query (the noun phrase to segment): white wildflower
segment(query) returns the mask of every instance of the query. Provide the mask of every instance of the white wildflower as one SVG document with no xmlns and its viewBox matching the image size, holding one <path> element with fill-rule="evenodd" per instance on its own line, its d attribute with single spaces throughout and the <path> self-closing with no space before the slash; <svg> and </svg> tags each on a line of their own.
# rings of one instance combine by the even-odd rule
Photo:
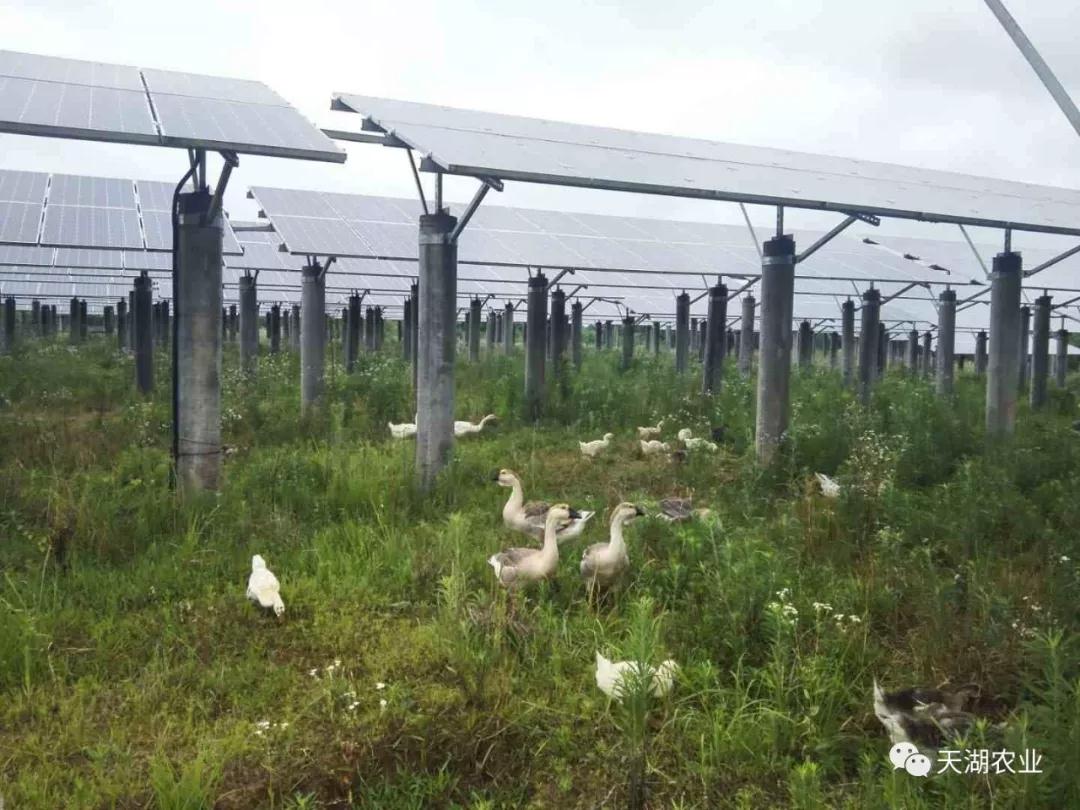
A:
<svg viewBox="0 0 1080 810">
<path fill-rule="evenodd" d="M 385 699 L 380 699 L 379 703 L 380 707 L 380 710 L 383 711 L 387 708 L 389 702 Z"/>
<path fill-rule="evenodd" d="M 819 613 L 829 613 L 833 611 L 833 607 L 829 603 L 818 602 L 816 601 L 811 604 L 814 610 Z"/>
<path fill-rule="evenodd" d="M 386 684 L 383 682 L 376 682 L 375 685 L 375 689 L 378 691 L 384 690 L 386 688 Z"/>
</svg>

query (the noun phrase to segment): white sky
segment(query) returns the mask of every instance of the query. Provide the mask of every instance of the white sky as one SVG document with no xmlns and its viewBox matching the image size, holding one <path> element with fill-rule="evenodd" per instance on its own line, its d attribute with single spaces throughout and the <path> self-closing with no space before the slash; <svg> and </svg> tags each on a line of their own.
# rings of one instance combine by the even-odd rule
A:
<svg viewBox="0 0 1080 810">
<path fill-rule="evenodd" d="M 981 0 L 828 0 L 752 0 L 699 4 L 677 0 L 506 2 L 329 2 L 322 0 L 247 3 L 36 0 L 0 0 L 1 47 L 38 53 L 263 80 L 320 126 L 359 129 L 359 117 L 327 110 L 334 90 L 493 111 L 862 158 L 1080 188 L 1080 140 Z M 415 194 L 405 158 L 398 150 L 351 144 L 345 166 L 243 156 L 226 201 L 233 219 L 254 218 L 254 205 L 243 197 L 248 185 L 275 185 L 409 196 Z M 180 150 L 0 135 L 0 167 L 167 180 L 177 180 L 187 164 Z M 742 222 L 733 204 L 513 184 L 494 203 L 684 219 Z M 1006 0 L 1012 12 L 1072 94 L 1080 98 L 1080 4 L 1072 0 Z M 881 230 L 958 239 L 953 226 L 889 223 Z M 790 211 L 790 226 L 829 227 L 837 216 Z M 475 182 L 450 178 L 446 197 L 467 200 Z M 768 209 L 751 210 L 755 221 L 767 227 L 775 215 Z M 987 231 L 982 240 L 996 245 L 1000 237 Z"/>
</svg>

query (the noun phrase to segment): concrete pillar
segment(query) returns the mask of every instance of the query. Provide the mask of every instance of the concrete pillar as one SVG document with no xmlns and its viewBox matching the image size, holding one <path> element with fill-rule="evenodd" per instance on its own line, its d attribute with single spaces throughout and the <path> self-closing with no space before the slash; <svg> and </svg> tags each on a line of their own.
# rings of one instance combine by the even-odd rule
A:
<svg viewBox="0 0 1080 810">
<path fill-rule="evenodd" d="M 1018 343 L 1018 384 L 1021 391 L 1028 385 L 1029 371 L 1029 355 L 1031 312 L 1029 306 L 1021 306 L 1020 311 L 1020 327 Z"/>
<path fill-rule="evenodd" d="M 363 329 L 363 348 L 366 353 L 373 353 L 375 346 L 374 333 L 375 323 L 374 308 L 369 306 L 364 312 Z M 456 328 L 456 316 L 455 318 L 455 330 Z"/>
<path fill-rule="evenodd" d="M 3 331 L 4 337 L 3 345 L 6 351 L 10 352 L 14 349 L 16 342 L 16 301 L 14 297 L 9 296 L 4 299 Z"/>
<path fill-rule="evenodd" d="M 135 344 L 135 328 L 136 312 L 134 284 L 132 289 L 128 294 L 128 345 L 134 352 Z"/>
<path fill-rule="evenodd" d="M 1031 371 L 1030 403 L 1032 410 L 1041 410 L 1047 403 L 1048 396 L 1049 346 L 1052 298 L 1045 293 L 1035 300 L 1033 319 Z"/>
<path fill-rule="evenodd" d="M 513 352 L 515 332 L 514 313 L 514 305 L 508 302 L 504 307 L 503 320 L 503 331 L 502 338 L 504 354 L 509 355 Z"/>
<path fill-rule="evenodd" d="M 1020 301 L 1022 278 L 1022 260 L 1019 253 L 1003 252 L 994 257 L 991 278 L 991 324 L 989 340 L 986 410 L 986 431 L 990 438 L 1011 434 L 1015 428 L 1021 321 Z"/>
<path fill-rule="evenodd" d="M 753 362 L 755 313 L 756 299 L 748 293 L 742 298 L 739 344 L 738 367 L 739 371 L 744 377 L 751 374 Z"/>
<path fill-rule="evenodd" d="M 651 337 L 653 352 L 658 355 L 661 350 L 662 341 L 661 324 L 657 321 L 653 321 L 651 327 Z"/>
<path fill-rule="evenodd" d="M 690 304 L 689 295 L 683 291 L 676 299 L 676 327 L 675 350 L 675 363 L 676 371 L 681 374 L 686 373 L 688 369 L 691 334 L 690 327 Z"/>
<path fill-rule="evenodd" d="M 229 306 L 228 315 L 228 337 L 231 342 L 236 342 L 238 331 L 238 309 L 237 305 L 233 304 Z"/>
<path fill-rule="evenodd" d="M 695 353 L 698 351 L 699 341 L 699 323 L 698 319 L 692 317 L 690 321 L 690 346 L 689 346 L 691 353 Z"/>
<path fill-rule="evenodd" d="M 411 325 L 412 313 L 411 311 L 412 303 L 410 298 L 405 298 L 403 305 L 403 325 L 401 333 L 402 335 L 402 355 L 404 360 L 411 361 L 412 353 L 412 332 Z"/>
<path fill-rule="evenodd" d="M 727 332 L 726 330 L 728 289 L 722 284 L 717 284 L 709 289 L 703 368 L 702 392 L 707 394 L 719 392 L 722 384 L 724 360 L 726 353 Z"/>
<path fill-rule="evenodd" d="M 528 287 L 526 337 L 525 400 L 527 418 L 534 421 L 541 416 L 545 384 L 545 343 L 547 316 L 547 279 L 541 272 L 529 279 Z"/>
<path fill-rule="evenodd" d="M 222 305 L 222 250 L 223 218 L 220 211 L 210 220 L 211 194 L 203 191 L 180 194 L 175 258 L 176 342 L 174 354 L 175 450 L 178 486 L 181 491 L 213 491 L 218 488 L 221 469 L 221 419 L 220 396 L 222 356 L 222 338 L 220 320 Z M 168 334 L 168 305 L 163 301 L 162 316 L 164 334 Z"/>
<path fill-rule="evenodd" d="M 171 344 L 171 334 L 170 305 L 168 301 L 164 300 L 160 302 L 160 310 L 161 326 L 160 339 L 161 345 L 166 347 Z M 83 323 L 85 323 L 85 313 L 83 313 Z"/>
<path fill-rule="evenodd" d="M 573 301 L 571 308 L 571 358 L 575 369 L 580 369 L 582 362 L 582 358 L 583 338 L 582 334 L 583 324 L 583 318 L 582 305 L 580 301 Z"/>
<path fill-rule="evenodd" d="M 286 347 L 291 347 L 291 315 L 289 307 L 286 306 L 281 316 L 282 330 L 282 336 L 285 340 Z"/>
<path fill-rule="evenodd" d="M 31 327 L 33 335 L 39 338 L 42 334 L 41 323 L 41 305 L 39 300 L 33 299 L 31 303 Z"/>
<path fill-rule="evenodd" d="M 241 368 L 246 372 L 253 372 L 256 367 L 258 356 L 259 337 L 258 333 L 259 325 L 259 316 L 257 294 L 256 277 L 248 273 L 239 278 L 240 328 L 240 360 Z"/>
<path fill-rule="evenodd" d="M 886 330 L 884 323 L 879 322 L 879 333 L 877 347 L 878 352 L 877 363 L 877 378 L 883 377 L 886 367 L 887 361 L 887 353 L 889 342 L 889 336 Z"/>
<path fill-rule="evenodd" d="M 88 336 L 88 328 L 87 303 L 85 299 L 79 300 L 79 325 L 80 341 L 85 341 Z"/>
<path fill-rule="evenodd" d="M 938 314 L 939 318 L 938 341 L 936 361 L 936 391 L 939 396 L 948 396 L 953 393 L 954 385 L 955 322 L 956 306 L 956 294 L 954 290 L 946 289 L 939 294 Z"/>
<path fill-rule="evenodd" d="M 69 302 L 69 331 L 68 340 L 69 344 L 79 344 L 82 332 L 79 326 L 80 310 L 80 303 L 78 298 L 72 297 Z M 12 329 L 14 329 L 14 321 L 12 321 Z"/>
<path fill-rule="evenodd" d="M 759 463 L 768 464 L 772 462 L 788 427 L 792 330 L 791 326 L 794 294 L 795 241 L 790 235 L 780 235 L 767 240 L 763 247 L 762 263 L 759 368 L 757 383 L 757 409 L 755 442 L 756 456 Z"/>
<path fill-rule="evenodd" d="M 480 328 L 482 304 L 478 298 L 473 298 L 470 302 L 468 317 L 468 347 L 469 361 L 474 363 L 479 361 L 480 346 Z"/>
<path fill-rule="evenodd" d="M 635 345 L 635 318 L 632 316 L 626 316 L 622 322 L 622 346 L 621 369 L 625 371 L 631 367 L 633 361 Z"/>
<path fill-rule="evenodd" d="M 411 339 L 413 380 L 414 390 L 416 389 L 419 364 L 419 348 L 418 344 L 420 311 L 419 296 L 419 283 L 413 283 L 410 288 L 411 308 L 412 324 L 411 322 L 412 335 Z"/>
<path fill-rule="evenodd" d="M 697 341 L 696 352 L 699 363 L 703 363 L 704 359 L 704 354 L 706 339 L 706 319 L 703 318 L 699 321 L 697 333 Z"/>
<path fill-rule="evenodd" d="M 605 349 L 610 350 L 614 348 L 616 343 L 615 336 L 615 328 L 613 322 L 610 320 L 606 320 L 604 326 L 604 345 Z"/>
<path fill-rule="evenodd" d="M 905 363 L 908 370 L 913 376 L 917 375 L 919 352 L 919 336 L 917 331 L 913 328 L 908 334 L 908 338 L 906 344 L 906 358 Z"/>
<path fill-rule="evenodd" d="M 302 275 L 301 304 L 302 310 L 299 316 L 301 368 L 301 404 L 303 413 L 309 411 L 323 396 L 326 341 L 325 325 L 325 274 L 321 265 L 315 263 L 303 268 Z"/>
<path fill-rule="evenodd" d="M 441 212 L 420 216 L 419 239 L 420 304 L 418 346 L 416 469 L 419 485 L 423 491 L 428 491 L 434 486 L 437 476 L 449 461 L 453 446 L 454 396 L 454 365 L 456 349 L 457 247 L 450 237 L 458 219 Z"/>
<path fill-rule="evenodd" d="M 133 341 L 137 388 L 143 394 L 151 393 L 153 386 L 152 282 L 146 271 L 142 271 L 141 275 L 134 280 L 134 337 Z"/>
<path fill-rule="evenodd" d="M 281 308 L 279 304 L 273 304 L 270 310 L 270 354 L 279 354 L 281 347 Z"/>
<path fill-rule="evenodd" d="M 979 331 L 976 336 L 975 355 L 975 373 L 981 376 L 985 374 L 987 369 L 987 345 L 988 339 L 986 331 Z"/>
<path fill-rule="evenodd" d="M 932 333 L 928 330 L 922 335 L 921 358 L 921 368 L 923 376 L 929 376 L 934 358 L 932 350 Z"/>
<path fill-rule="evenodd" d="M 797 345 L 798 351 L 798 364 L 801 371 L 812 371 L 813 361 L 814 334 L 811 326 L 809 322 L 805 320 L 799 324 Z"/>
<path fill-rule="evenodd" d="M 1056 341 L 1056 354 L 1054 368 L 1054 376 L 1057 387 L 1064 388 L 1066 383 L 1066 378 L 1068 366 L 1068 353 L 1069 335 L 1068 331 L 1064 329 L 1060 329 L 1055 333 Z"/>
<path fill-rule="evenodd" d="M 288 320 L 289 324 L 289 339 L 290 349 L 297 352 L 301 351 L 301 305 L 292 305 Z"/>
<path fill-rule="evenodd" d="M 601 321 L 596 321 L 594 328 L 595 346 L 598 351 L 604 349 L 604 323 Z"/>
<path fill-rule="evenodd" d="M 841 306 L 841 369 L 843 382 L 846 387 L 850 387 L 854 384 L 856 361 L 856 343 L 854 327 L 855 317 L 855 303 L 848 298 Z"/>
<path fill-rule="evenodd" d="M 565 327 L 566 322 L 565 303 L 565 292 L 560 289 L 556 289 L 550 293 L 550 333 L 551 355 L 553 379 L 562 382 L 565 371 L 568 337 Z"/>
<path fill-rule="evenodd" d="M 128 317 L 127 300 L 122 298 L 117 301 L 117 325 L 118 349 L 125 350 L 128 345 Z"/>
<path fill-rule="evenodd" d="M 383 310 L 381 306 L 375 307 L 375 350 L 378 352 L 382 350 L 385 338 L 385 323 Z"/>
<path fill-rule="evenodd" d="M 497 314 L 494 309 L 489 309 L 486 325 L 485 337 L 487 352 L 490 356 L 493 352 L 497 336 Z"/>
<path fill-rule="evenodd" d="M 869 404 L 872 387 L 878 375 L 878 344 L 880 333 L 880 292 L 872 288 L 864 292 L 861 313 L 861 322 L 859 348 L 859 395 L 863 404 Z"/>
<path fill-rule="evenodd" d="M 103 319 L 104 331 L 107 336 L 111 336 L 113 334 L 115 326 L 114 317 L 114 310 L 112 305 L 105 305 L 103 312 Z"/>
<path fill-rule="evenodd" d="M 352 294 L 348 300 L 348 318 L 346 348 L 346 367 L 348 374 L 353 372 L 359 353 L 361 338 L 361 327 L 362 323 L 361 310 L 361 297 L 357 294 Z M 415 316 L 416 301 L 414 301 L 412 307 Z"/>
</svg>

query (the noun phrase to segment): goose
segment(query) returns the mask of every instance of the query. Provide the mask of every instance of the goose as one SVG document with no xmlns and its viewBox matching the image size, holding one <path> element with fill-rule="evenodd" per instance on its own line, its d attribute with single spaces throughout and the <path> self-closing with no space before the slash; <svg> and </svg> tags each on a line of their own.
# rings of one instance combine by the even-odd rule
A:
<svg viewBox="0 0 1080 810">
<path fill-rule="evenodd" d="M 832 499 L 839 497 L 841 490 L 840 484 L 828 476 L 822 473 L 815 473 L 815 477 L 820 487 L 823 496 Z"/>
<path fill-rule="evenodd" d="M 640 440 L 641 453 L 645 456 L 657 455 L 670 452 L 670 446 L 666 443 L 661 442 L 657 440 Z"/>
<path fill-rule="evenodd" d="M 654 428 L 649 426 L 641 427 L 637 427 L 637 434 L 640 439 L 648 440 L 657 438 L 661 435 L 664 419 L 661 419 Z"/>
<path fill-rule="evenodd" d="M 613 583 L 629 566 L 629 559 L 623 535 L 623 526 L 646 513 L 644 509 L 631 503 L 624 502 L 616 506 L 611 515 L 609 542 L 590 545 L 584 552 L 580 565 L 581 575 L 591 591 L 596 586 L 605 587 Z"/>
<path fill-rule="evenodd" d="M 515 473 L 507 469 L 501 469 L 492 477 L 500 486 L 513 488 L 511 494 L 502 511 L 504 524 L 509 528 L 538 538 L 543 537 L 546 526 L 546 517 L 551 507 L 549 503 L 537 501 L 525 503 L 521 482 Z M 560 543 L 578 537 L 583 531 L 588 520 L 594 515 L 594 511 L 574 510 L 574 516 L 564 519 L 557 531 L 557 538 Z"/>
<path fill-rule="evenodd" d="M 393 439 L 405 439 L 415 437 L 417 430 L 418 414 L 414 414 L 414 423 L 402 423 L 398 424 L 392 423 L 388 423 L 388 428 Z"/>
<path fill-rule="evenodd" d="M 468 421 L 454 421 L 454 433 L 455 437 L 461 437 L 480 433 L 488 423 L 497 420 L 497 416 L 493 414 L 488 414 L 481 419 L 479 423 L 472 423 Z"/>
<path fill-rule="evenodd" d="M 255 602 L 264 609 L 273 609 L 275 615 L 280 617 L 285 611 L 285 606 L 280 595 L 280 584 L 275 575 L 268 569 L 262 556 L 257 554 L 252 557 L 252 569 L 249 579 L 246 594 L 247 598 Z"/>
<path fill-rule="evenodd" d="M 683 522 L 698 518 L 706 518 L 712 514 L 712 510 L 704 508 L 694 509 L 690 498 L 670 497 L 661 500 L 659 506 L 661 511 L 658 517 L 669 522 Z"/>
<path fill-rule="evenodd" d="M 492 567 L 499 583 L 510 590 L 551 577 L 557 572 L 559 556 L 558 551 L 557 528 L 566 521 L 579 517 L 579 513 L 565 504 L 556 504 L 547 510 L 544 532 L 544 540 L 542 548 L 512 548 L 506 549 L 490 557 L 488 562 Z"/>
<path fill-rule="evenodd" d="M 980 692 L 978 686 L 970 684 L 951 690 L 922 687 L 909 688 L 889 693 L 884 692 L 875 679 L 873 689 L 875 714 L 887 731 L 893 744 L 908 742 L 918 745 L 935 748 L 948 741 L 964 735 L 974 724 L 975 716 L 964 710 Z"/>
<path fill-rule="evenodd" d="M 586 442 L 579 441 L 579 446 L 581 454 L 587 457 L 594 458 L 609 446 L 610 442 L 615 436 L 611 433 L 605 433 L 602 439 Z"/>
<path fill-rule="evenodd" d="M 683 428 L 678 432 L 677 437 L 683 443 L 687 450 L 694 451 L 704 449 L 713 452 L 717 451 L 718 447 L 715 443 L 701 438 L 693 438 L 692 431 L 688 428 Z"/>
<path fill-rule="evenodd" d="M 620 702 L 628 688 L 632 688 L 632 683 L 623 683 L 629 674 L 632 679 L 634 674 L 639 674 L 650 679 L 650 694 L 657 698 L 664 697 L 672 691 L 675 676 L 679 670 L 678 664 L 673 660 L 666 660 L 657 668 L 642 663 L 628 661 L 612 662 L 596 651 L 596 682 L 599 689 L 610 698 Z"/>
</svg>

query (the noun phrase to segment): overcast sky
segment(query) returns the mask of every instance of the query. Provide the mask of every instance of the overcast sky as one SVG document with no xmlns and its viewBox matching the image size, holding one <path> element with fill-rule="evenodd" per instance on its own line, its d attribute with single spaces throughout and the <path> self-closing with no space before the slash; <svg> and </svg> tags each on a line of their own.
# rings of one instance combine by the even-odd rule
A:
<svg viewBox="0 0 1080 810">
<path fill-rule="evenodd" d="M 2 47 L 29 52 L 263 80 L 320 126 L 359 129 L 358 116 L 328 111 L 332 90 L 876 160 L 1080 188 L 1080 140 L 981 0 L 826 0 L 747 0 L 701 4 L 676 0 L 505 2 L 325 2 L 321 0 L 245 3 L 60 0 L 0 0 Z M 415 194 L 405 159 L 397 150 L 351 144 L 345 166 L 243 156 L 226 203 L 233 218 L 254 218 L 254 207 L 243 195 L 247 185 L 274 185 L 408 196 Z M 187 162 L 179 150 L 0 135 L 0 167 L 169 180 L 178 179 Z M 730 204 L 512 184 L 493 203 L 739 223 L 738 207 Z M 1009 8 L 1074 97 L 1080 97 L 1080 4 L 1073 0 L 1006 0 Z M 889 224 L 889 231 L 956 239 L 954 226 Z M 790 213 L 791 225 L 831 226 L 836 216 Z M 468 199 L 475 182 L 448 180 L 448 199 Z M 773 213 L 759 208 L 754 220 L 768 224 Z"/>
</svg>

